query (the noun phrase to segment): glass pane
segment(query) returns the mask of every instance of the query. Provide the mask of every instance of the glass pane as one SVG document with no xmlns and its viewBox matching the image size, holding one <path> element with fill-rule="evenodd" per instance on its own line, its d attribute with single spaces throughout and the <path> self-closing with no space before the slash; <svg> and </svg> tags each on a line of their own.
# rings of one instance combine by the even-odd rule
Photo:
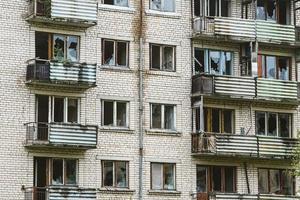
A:
<svg viewBox="0 0 300 200">
<path fill-rule="evenodd" d="M 126 66 L 127 66 L 127 43 L 125 42 L 118 42 L 117 45 L 117 65 Z"/>
<path fill-rule="evenodd" d="M 174 164 L 165 164 L 163 165 L 164 167 L 164 189 L 167 190 L 174 190 L 175 188 L 175 179 L 174 168 Z"/>
<path fill-rule="evenodd" d="M 162 8 L 162 0 L 151 0 L 150 3 L 150 9 L 157 10 L 161 10 Z"/>
<path fill-rule="evenodd" d="M 229 17 L 230 2 L 230 0 L 221 0 L 221 16 L 224 17 Z"/>
<path fill-rule="evenodd" d="M 156 69 L 160 69 L 160 46 L 152 45 L 151 46 L 151 68 Z"/>
<path fill-rule="evenodd" d="M 194 51 L 195 61 L 194 59 L 195 74 L 203 73 L 204 71 L 204 50 L 199 49 L 195 48 Z"/>
<path fill-rule="evenodd" d="M 294 195 L 294 179 L 292 175 L 291 175 L 289 171 L 283 171 L 282 174 L 282 194 L 287 195 Z"/>
<path fill-rule="evenodd" d="M 115 162 L 116 168 L 116 187 L 128 187 L 127 176 L 127 163 L 125 162 Z"/>
<path fill-rule="evenodd" d="M 174 121 L 175 120 L 174 117 L 174 106 L 167 106 L 166 104 L 165 109 L 165 129 L 170 129 L 175 130 Z"/>
<path fill-rule="evenodd" d="M 224 74 L 227 75 L 232 75 L 232 53 L 230 52 L 226 52 L 225 55 L 225 70 Z"/>
<path fill-rule="evenodd" d="M 163 64 L 164 70 L 168 70 L 170 71 L 174 70 L 173 67 L 174 66 L 173 59 L 173 47 L 164 47 L 164 51 L 163 54 L 164 52 L 163 57 L 164 55 Z"/>
<path fill-rule="evenodd" d="M 258 0 L 257 3 L 256 18 L 261 20 L 265 20 L 266 19 L 266 15 L 264 5 L 264 0 Z"/>
<path fill-rule="evenodd" d="M 278 170 L 269 170 L 270 176 L 270 193 L 276 194 L 280 194 L 280 171 Z"/>
<path fill-rule="evenodd" d="M 78 61 L 79 47 L 79 38 L 75 36 L 68 36 L 68 41 L 67 48 L 68 46 L 67 53 L 67 59 L 74 62 L 77 61 Z"/>
<path fill-rule="evenodd" d="M 175 0 L 165 0 L 164 3 L 164 11 L 173 12 L 175 12 Z"/>
<path fill-rule="evenodd" d="M 224 125 L 224 132 L 227 133 L 233 133 L 233 128 L 232 126 L 233 120 L 232 116 L 233 112 L 232 110 L 223 110 L 224 122 L 223 121 Z"/>
<path fill-rule="evenodd" d="M 277 127 L 276 114 L 274 113 L 268 113 L 268 136 L 277 136 Z"/>
<path fill-rule="evenodd" d="M 114 0 L 114 4 L 118 6 L 121 6 L 128 7 L 128 0 Z"/>
<path fill-rule="evenodd" d="M 53 59 L 55 60 L 62 61 L 66 58 L 64 56 L 65 40 L 65 36 L 59 35 L 54 34 L 53 37 L 54 46 L 53 47 L 53 57 L 54 55 Z"/>
<path fill-rule="evenodd" d="M 258 169 L 259 178 L 258 179 L 258 187 L 259 193 L 266 194 L 267 194 L 269 190 L 268 187 L 269 187 L 268 184 L 268 170 L 266 169 Z"/>
<path fill-rule="evenodd" d="M 221 74 L 220 65 L 221 65 L 221 61 L 220 52 L 218 51 L 211 51 L 209 52 L 210 58 L 210 62 L 211 74 Z"/>
<path fill-rule="evenodd" d="M 64 122 L 64 98 L 60 98 L 56 97 L 54 99 L 54 122 Z"/>
<path fill-rule="evenodd" d="M 104 0 L 104 4 L 114 5 L 114 0 Z"/>
<path fill-rule="evenodd" d="M 209 2 L 209 15 L 207 16 L 218 16 L 218 4 L 217 6 L 218 2 L 219 1 L 213 0 L 208 0 Z"/>
<path fill-rule="evenodd" d="M 104 101 L 104 114 L 103 118 L 104 116 L 103 122 L 104 120 L 104 125 L 112 126 L 113 124 L 113 102 L 109 101 Z"/>
<path fill-rule="evenodd" d="M 278 78 L 281 80 L 289 80 L 289 59 L 287 58 L 279 58 L 278 61 Z"/>
<path fill-rule="evenodd" d="M 76 179 L 77 171 L 77 161 L 75 160 L 65 160 L 66 166 L 66 184 L 76 184 L 77 178 Z"/>
<path fill-rule="evenodd" d="M 290 137 L 290 114 L 278 114 L 278 118 L 279 124 L 278 123 L 279 128 L 278 129 L 280 138 L 281 137 Z"/>
<path fill-rule="evenodd" d="M 126 117 L 127 103 L 125 102 L 126 103 L 122 102 L 117 102 L 117 126 L 121 126 L 123 127 L 127 126 L 126 121 Z"/>
<path fill-rule="evenodd" d="M 162 128 L 161 125 L 161 105 L 157 104 L 152 104 L 152 126 L 150 127 L 155 128 Z"/>
<path fill-rule="evenodd" d="M 259 135 L 265 135 L 265 113 L 263 112 L 256 112 L 256 134 Z"/>
<path fill-rule="evenodd" d="M 207 192 L 207 168 L 205 167 L 197 166 L 197 192 Z"/>
<path fill-rule="evenodd" d="M 266 0 L 267 4 L 266 6 L 267 20 L 274 21 L 276 21 L 276 0 Z"/>
<path fill-rule="evenodd" d="M 103 61 L 105 65 L 115 65 L 115 61 L 114 48 L 114 41 L 108 41 L 104 40 L 104 48 L 103 57 L 104 55 Z"/>
<path fill-rule="evenodd" d="M 163 189 L 162 181 L 163 177 L 162 172 L 162 164 L 160 164 L 152 163 L 151 166 L 151 172 L 152 178 L 151 176 L 152 185 L 152 189 Z"/>
<path fill-rule="evenodd" d="M 220 127 L 220 115 L 219 111 L 221 110 L 213 108 L 212 111 L 212 119 L 211 123 L 212 127 L 210 128 L 212 128 L 212 132 L 216 133 L 220 133 L 221 132 Z"/>
<path fill-rule="evenodd" d="M 70 122 L 77 123 L 78 121 L 78 99 L 68 99 L 68 122 Z"/>
<path fill-rule="evenodd" d="M 221 167 L 211 167 L 213 168 L 212 183 L 212 188 L 214 192 L 221 192 L 222 189 L 221 186 L 222 181 L 221 180 L 222 175 L 221 172 Z"/>
<path fill-rule="evenodd" d="M 52 174 L 52 184 L 55 185 L 59 185 L 63 184 L 63 160 L 61 159 L 53 159 Z"/>
<path fill-rule="evenodd" d="M 267 78 L 274 79 L 276 78 L 276 57 L 272 56 L 266 56 L 266 64 Z"/>
<path fill-rule="evenodd" d="M 103 174 L 103 186 L 113 186 L 113 161 L 103 161 L 103 170 L 102 168 Z"/>
<path fill-rule="evenodd" d="M 278 9 L 279 7 L 278 14 L 278 23 L 283 24 L 288 24 L 289 18 L 288 9 L 289 11 L 289 2 L 285 0 L 279 0 L 278 2 L 279 4 Z"/>
<path fill-rule="evenodd" d="M 231 167 L 226 167 L 225 170 L 225 192 L 232 193 L 234 192 L 235 182 L 234 178 L 235 168 Z"/>
</svg>

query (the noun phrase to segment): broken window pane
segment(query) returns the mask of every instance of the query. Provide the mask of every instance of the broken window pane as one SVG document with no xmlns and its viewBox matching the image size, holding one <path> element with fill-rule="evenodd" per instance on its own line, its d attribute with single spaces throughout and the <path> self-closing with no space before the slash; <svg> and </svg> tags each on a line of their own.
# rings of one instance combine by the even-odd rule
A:
<svg viewBox="0 0 300 200">
<path fill-rule="evenodd" d="M 288 114 L 278 114 L 278 123 L 279 121 L 278 128 L 279 136 L 282 137 L 289 137 L 290 135 L 290 115 Z"/>
<path fill-rule="evenodd" d="M 151 45 L 151 68 L 154 69 L 160 69 L 160 48 L 161 50 L 160 46 L 155 45 Z"/>
<path fill-rule="evenodd" d="M 104 50 L 103 54 L 104 56 L 103 61 L 105 65 L 115 65 L 115 61 L 114 48 L 114 41 L 110 41 L 104 40 Z"/>
<path fill-rule="evenodd" d="M 55 97 L 54 100 L 54 122 L 64 122 L 64 98 Z"/>
<path fill-rule="evenodd" d="M 269 188 L 268 181 L 268 170 L 264 169 L 258 169 L 258 176 L 259 174 L 258 181 L 258 187 L 259 193 L 265 194 L 268 193 L 269 189 L 267 188 Z"/>
<path fill-rule="evenodd" d="M 169 12 L 175 12 L 175 0 L 164 0 L 164 3 L 163 10 Z"/>
<path fill-rule="evenodd" d="M 257 135 L 265 135 L 265 113 L 263 112 L 256 112 L 256 125 Z"/>
<path fill-rule="evenodd" d="M 221 73 L 220 68 L 221 61 L 220 52 L 218 51 L 210 51 L 209 56 L 210 54 L 210 59 L 209 57 L 210 62 L 211 74 L 219 74 Z"/>
<path fill-rule="evenodd" d="M 221 192 L 222 190 L 221 184 L 222 184 L 221 178 L 222 176 L 221 171 L 221 167 L 217 167 L 215 166 L 214 165 L 213 170 L 212 174 L 213 172 L 212 188 L 214 192 Z"/>
<path fill-rule="evenodd" d="M 197 192 L 207 192 L 207 167 L 197 166 Z"/>
<path fill-rule="evenodd" d="M 74 160 L 67 159 L 66 161 L 65 159 L 66 171 L 66 184 L 71 184 L 75 185 L 77 180 L 76 175 L 77 177 L 77 162 L 78 161 Z"/>
<path fill-rule="evenodd" d="M 117 126 L 121 126 L 124 127 L 127 125 L 126 122 L 126 113 L 127 103 L 121 102 L 117 102 Z"/>
<path fill-rule="evenodd" d="M 65 36 L 59 35 L 54 34 L 53 37 L 54 44 L 53 47 L 54 48 L 53 51 L 54 60 L 61 61 L 63 61 L 65 57 L 64 54 L 65 48 L 64 50 L 65 46 Z"/>
<path fill-rule="evenodd" d="M 278 59 L 278 78 L 281 80 L 289 80 L 289 59 L 287 58 L 282 58 L 282 57 Z"/>
<path fill-rule="evenodd" d="M 117 65 L 122 66 L 127 66 L 127 43 L 125 42 L 117 42 Z"/>
<path fill-rule="evenodd" d="M 275 113 L 268 113 L 268 136 L 277 136 L 277 122 L 276 120 L 277 118 Z"/>
<path fill-rule="evenodd" d="M 68 99 L 68 122 L 77 123 L 78 121 L 78 99 Z"/>
<path fill-rule="evenodd" d="M 196 48 L 194 49 L 194 53 L 195 59 L 194 57 L 195 74 L 199 74 L 204 72 L 204 50 L 203 50 Z"/>
<path fill-rule="evenodd" d="M 269 170 L 270 182 L 270 191 L 268 192 L 275 194 L 279 194 L 281 192 L 280 185 L 280 171 L 278 170 Z"/>
<path fill-rule="evenodd" d="M 170 129 L 174 130 L 175 129 L 174 124 L 174 106 L 170 106 L 166 105 L 165 108 L 165 129 Z"/>
<path fill-rule="evenodd" d="M 164 189 L 167 190 L 174 190 L 175 188 L 175 181 L 174 168 L 174 164 L 165 164 L 163 165 L 164 169 L 163 168 L 164 176 Z"/>
<path fill-rule="evenodd" d="M 150 3 L 150 8 L 154 10 L 162 10 L 162 0 L 151 0 Z"/>
<path fill-rule="evenodd" d="M 78 43 L 79 45 L 78 37 L 74 36 L 68 36 L 68 40 L 67 45 L 68 49 L 67 50 L 67 59 L 74 62 L 77 61 L 78 61 Z"/>
<path fill-rule="evenodd" d="M 116 170 L 116 187 L 128 187 L 127 178 L 127 162 L 123 162 L 119 161 L 120 162 L 115 162 Z"/>
<path fill-rule="evenodd" d="M 103 170 L 102 168 L 103 174 L 103 186 L 113 186 L 113 161 L 103 161 Z"/>
<path fill-rule="evenodd" d="M 267 5 L 266 6 L 267 20 L 274 21 L 276 21 L 276 0 L 266 0 Z"/>
<path fill-rule="evenodd" d="M 225 167 L 225 192 L 232 193 L 234 192 L 234 172 L 235 172 L 234 168 L 230 167 Z"/>
<path fill-rule="evenodd" d="M 161 105 L 157 104 L 152 104 L 152 128 L 162 128 L 161 125 L 162 121 L 161 116 L 162 114 L 161 109 Z"/>
<path fill-rule="evenodd" d="M 162 179 L 163 179 L 162 165 L 161 164 L 153 163 L 151 165 L 151 173 L 152 177 L 151 182 L 152 184 L 151 189 L 162 189 L 163 187 Z"/>
<path fill-rule="evenodd" d="M 53 159 L 52 172 L 52 184 L 55 185 L 62 185 L 63 183 L 63 160 L 61 159 Z"/>
<path fill-rule="evenodd" d="M 173 48 L 171 47 L 164 47 L 163 50 L 164 50 L 163 53 L 164 53 L 163 56 L 163 66 L 165 70 L 171 70 L 169 71 L 173 70 Z"/>
<path fill-rule="evenodd" d="M 113 124 L 113 102 L 111 101 L 104 101 L 104 107 L 103 105 L 104 110 L 104 114 L 103 119 L 104 117 L 103 121 L 104 119 L 104 125 L 112 126 Z"/>
</svg>

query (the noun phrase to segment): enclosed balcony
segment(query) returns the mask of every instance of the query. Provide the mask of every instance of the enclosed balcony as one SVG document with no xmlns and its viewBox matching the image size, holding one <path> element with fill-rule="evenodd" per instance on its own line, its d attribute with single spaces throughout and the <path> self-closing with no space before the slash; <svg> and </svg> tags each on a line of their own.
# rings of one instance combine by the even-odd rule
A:
<svg viewBox="0 0 300 200">
<path fill-rule="evenodd" d="M 30 0 L 28 8 L 28 15 L 26 20 L 31 23 L 39 23 L 59 25 L 75 27 L 86 28 L 93 26 L 97 24 L 97 2 L 94 0 Z"/>
<path fill-rule="evenodd" d="M 252 136 L 232 134 L 205 133 L 201 134 L 192 134 L 192 154 L 195 155 L 220 156 L 227 156 L 250 157 L 256 158 L 275 159 L 291 159 L 294 151 L 299 143 L 297 139 L 293 138 L 276 137 L 260 136 Z"/>
<path fill-rule="evenodd" d="M 82 149 L 87 149 L 96 148 L 97 142 L 97 133 L 98 129 L 97 126 L 89 125 L 74 124 L 62 123 L 40 123 L 42 122 L 37 123 L 33 122 L 25 124 L 26 128 L 26 137 L 25 146 L 31 148 L 41 148 L 45 147 L 54 148 Z"/>
</svg>

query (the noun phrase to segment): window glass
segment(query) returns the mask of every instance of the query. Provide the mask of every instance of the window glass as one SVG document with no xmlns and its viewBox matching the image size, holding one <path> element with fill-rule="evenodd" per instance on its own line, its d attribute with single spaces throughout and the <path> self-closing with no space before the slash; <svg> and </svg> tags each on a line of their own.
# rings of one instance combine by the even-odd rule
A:
<svg viewBox="0 0 300 200">
<path fill-rule="evenodd" d="M 195 119 L 196 117 L 195 121 L 196 131 L 199 131 L 200 129 L 200 110 L 201 109 L 197 108 L 195 110 Z"/>
<path fill-rule="evenodd" d="M 279 135 L 281 137 L 289 137 L 290 135 L 290 115 L 288 114 L 278 114 L 278 123 L 279 121 L 278 127 L 279 125 L 278 129 Z"/>
<path fill-rule="evenodd" d="M 230 9 L 230 0 L 221 0 L 221 16 L 224 17 L 229 17 Z"/>
<path fill-rule="evenodd" d="M 107 125 L 112 126 L 113 124 L 113 102 L 111 101 L 104 101 L 104 125 Z"/>
<path fill-rule="evenodd" d="M 174 164 L 165 164 L 163 165 L 164 169 L 163 168 L 164 176 L 164 189 L 169 190 L 174 190 L 175 188 L 175 179 L 174 168 Z"/>
<path fill-rule="evenodd" d="M 266 56 L 266 64 L 267 78 L 274 79 L 276 78 L 276 57 L 272 56 Z"/>
<path fill-rule="evenodd" d="M 54 122 L 64 122 L 64 98 L 55 97 L 54 100 Z"/>
<path fill-rule="evenodd" d="M 127 66 L 127 43 L 125 42 L 117 42 L 117 65 L 126 66 Z"/>
<path fill-rule="evenodd" d="M 256 18 L 261 20 L 265 20 L 266 13 L 265 12 L 264 4 L 264 0 L 257 0 L 257 5 L 256 14 Z"/>
<path fill-rule="evenodd" d="M 225 110 L 223 111 L 224 123 L 224 132 L 227 133 L 233 133 L 232 128 L 232 121 L 233 123 L 232 114 L 233 114 L 231 110 Z"/>
<path fill-rule="evenodd" d="M 268 113 L 268 136 L 277 136 L 277 122 L 276 120 L 277 118 L 275 113 Z"/>
<path fill-rule="evenodd" d="M 256 112 L 256 124 L 257 134 L 260 135 L 265 135 L 265 113 L 263 112 Z"/>
<path fill-rule="evenodd" d="M 208 0 L 209 6 L 209 16 L 218 16 L 218 8 L 217 10 L 218 6 L 218 1 L 214 0 Z"/>
<path fill-rule="evenodd" d="M 207 169 L 206 167 L 198 166 L 197 167 L 197 192 L 207 192 Z"/>
<path fill-rule="evenodd" d="M 268 170 L 264 169 L 259 169 L 258 172 L 259 175 L 258 184 L 259 193 L 265 194 L 268 193 L 268 187 L 269 189 L 268 180 Z"/>
<path fill-rule="evenodd" d="M 110 41 L 104 40 L 104 50 L 103 55 L 104 53 L 104 57 L 103 61 L 105 65 L 115 65 L 115 61 L 114 48 L 114 41 Z"/>
<path fill-rule="evenodd" d="M 63 183 L 63 160 L 61 159 L 53 159 L 52 164 L 53 164 L 52 167 L 52 184 L 55 185 L 62 185 Z"/>
<path fill-rule="evenodd" d="M 280 57 L 282 58 L 278 58 L 278 79 L 283 80 L 289 80 L 289 62 L 288 58 L 284 58 Z"/>
<path fill-rule="evenodd" d="M 152 45 L 151 46 L 151 68 L 156 69 L 160 69 L 160 48 L 161 50 L 160 46 Z"/>
<path fill-rule="evenodd" d="M 128 0 L 114 0 L 114 5 L 126 7 L 128 7 Z"/>
<path fill-rule="evenodd" d="M 103 186 L 113 186 L 113 161 L 103 161 Z"/>
<path fill-rule="evenodd" d="M 230 167 L 225 167 L 225 192 L 232 193 L 234 192 L 234 168 Z"/>
<path fill-rule="evenodd" d="M 74 36 L 68 36 L 67 47 L 68 47 L 67 52 L 67 59 L 73 62 L 78 61 L 78 46 L 79 42 L 78 41 L 78 37 Z"/>
<path fill-rule="evenodd" d="M 162 0 L 151 0 L 150 3 L 151 1 L 150 6 L 150 8 L 154 10 L 162 10 Z"/>
<path fill-rule="evenodd" d="M 281 193 L 280 188 L 280 171 L 278 170 L 269 170 L 270 182 L 270 193 L 276 194 L 280 194 Z"/>
<path fill-rule="evenodd" d="M 225 71 L 222 73 L 225 75 L 231 75 L 232 73 L 232 53 L 230 52 L 226 52 L 224 53 L 225 57 Z"/>
<path fill-rule="evenodd" d="M 214 166 L 212 171 L 213 175 L 212 185 L 213 191 L 217 192 L 221 192 L 222 190 L 221 184 L 222 184 L 221 178 L 222 176 L 221 171 L 221 167 L 216 167 Z"/>
<path fill-rule="evenodd" d="M 127 163 L 125 162 L 117 161 L 115 162 L 116 168 L 116 187 L 128 187 L 127 178 Z"/>
<path fill-rule="evenodd" d="M 74 184 L 72 185 L 76 184 L 77 178 L 76 179 L 77 171 L 77 163 L 76 165 L 77 161 L 75 160 L 71 160 L 67 159 L 66 161 L 65 159 L 66 171 L 66 184 Z"/>
<path fill-rule="evenodd" d="M 165 129 L 170 129 L 174 130 L 175 129 L 174 124 L 174 106 L 170 106 L 166 105 L 165 108 Z"/>
<path fill-rule="evenodd" d="M 210 54 L 210 62 L 211 74 L 219 74 L 221 73 L 220 68 L 221 61 L 220 52 L 218 51 L 210 51 L 209 56 Z"/>
<path fill-rule="evenodd" d="M 266 5 L 267 3 L 266 8 L 267 20 L 272 21 L 276 21 L 276 0 L 266 0 Z"/>
<path fill-rule="evenodd" d="M 294 179 L 290 172 L 286 171 L 282 171 L 282 193 L 288 195 L 294 195 L 294 189 L 293 185 Z"/>
<path fill-rule="evenodd" d="M 173 47 L 164 47 L 163 50 L 164 50 L 163 53 L 164 53 L 163 58 L 163 68 L 166 70 L 173 70 Z"/>
<path fill-rule="evenodd" d="M 164 0 L 164 11 L 173 12 L 175 12 L 175 0 Z"/>
<path fill-rule="evenodd" d="M 196 48 L 194 50 L 194 56 L 195 56 L 194 60 L 195 74 L 199 74 L 204 72 L 204 50 L 203 50 Z"/>
<path fill-rule="evenodd" d="M 127 126 L 126 120 L 126 116 L 127 104 L 126 102 L 117 102 L 117 126 L 123 127 Z"/>
<path fill-rule="evenodd" d="M 161 125 L 162 121 L 161 116 L 162 111 L 161 113 L 161 105 L 157 104 L 152 104 L 152 128 L 162 128 Z"/>
<path fill-rule="evenodd" d="M 78 100 L 76 99 L 68 99 L 68 122 L 77 123 L 78 121 Z"/>
<path fill-rule="evenodd" d="M 53 51 L 54 60 L 61 61 L 63 61 L 65 56 L 64 55 L 65 41 L 65 37 L 61 35 L 58 35 L 54 34 L 53 37 L 53 43 L 54 41 L 53 48 L 54 48 Z"/>
<path fill-rule="evenodd" d="M 163 179 L 162 165 L 161 164 L 153 163 L 151 165 L 152 180 L 151 178 L 152 185 L 152 189 L 162 189 L 163 187 L 162 179 Z"/>
<path fill-rule="evenodd" d="M 217 109 L 214 109 L 213 107 L 212 112 L 212 117 L 211 122 L 212 126 L 211 129 L 212 127 L 212 132 L 216 133 L 220 133 L 220 115 L 219 111 L 221 110 Z"/>
</svg>

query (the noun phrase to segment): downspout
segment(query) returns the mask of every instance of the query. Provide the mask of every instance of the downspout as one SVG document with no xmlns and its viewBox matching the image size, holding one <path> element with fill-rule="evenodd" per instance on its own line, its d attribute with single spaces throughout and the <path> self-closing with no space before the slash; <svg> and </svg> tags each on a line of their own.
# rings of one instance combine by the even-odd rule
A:
<svg viewBox="0 0 300 200">
<path fill-rule="evenodd" d="M 144 90 L 143 79 L 143 32 L 143 21 L 144 1 L 140 0 L 140 12 L 138 36 L 139 44 L 139 85 L 139 135 L 139 200 L 143 200 L 143 150 L 144 152 L 143 135 L 144 132 L 143 127 L 143 98 L 144 98 L 143 94 Z"/>
</svg>

